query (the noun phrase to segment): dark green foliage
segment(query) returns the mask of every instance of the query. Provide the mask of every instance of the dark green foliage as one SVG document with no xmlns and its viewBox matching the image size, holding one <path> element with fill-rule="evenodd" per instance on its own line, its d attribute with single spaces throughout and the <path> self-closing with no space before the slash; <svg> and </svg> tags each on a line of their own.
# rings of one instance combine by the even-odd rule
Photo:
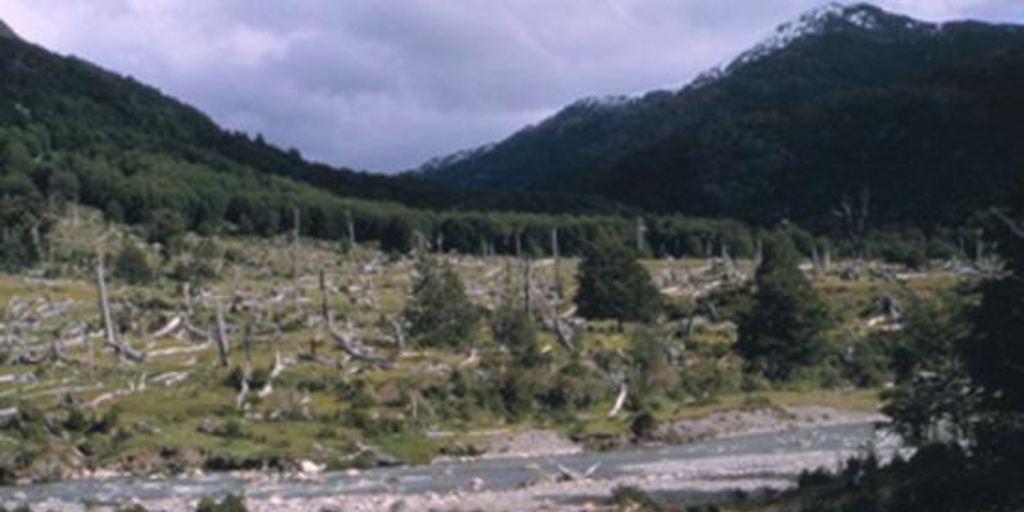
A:
<svg viewBox="0 0 1024 512">
<path fill-rule="evenodd" d="M 854 5 L 842 16 L 831 17 L 822 30 L 814 31 L 771 54 L 733 66 L 726 75 L 677 91 L 658 91 L 616 106 L 584 100 L 488 149 L 431 169 L 427 175 L 456 187 L 492 190 L 590 194 L 648 211 L 737 218 L 763 226 L 785 219 L 839 235 L 862 230 L 832 214 L 845 201 L 856 210 L 867 190 L 869 225 L 956 225 L 980 209 L 1005 202 L 1024 161 L 1024 145 L 1019 144 L 1019 128 L 1024 122 L 1024 78 L 1019 64 L 1024 58 L 1024 29 L 968 22 L 929 26 L 864 5 Z M 916 265 L 921 259 L 916 250 L 891 255 Z M 854 17 L 872 20 L 870 27 L 849 21 Z"/>
<path fill-rule="evenodd" d="M 734 349 L 744 358 L 748 372 L 776 381 L 788 380 L 797 370 L 821 363 L 826 354 L 824 331 L 831 325 L 827 308 L 799 268 L 798 254 L 788 239 L 772 237 L 765 242 L 763 259 L 755 277 L 754 303 L 750 311 L 742 317 L 738 327 L 738 339 Z"/>
<path fill-rule="evenodd" d="M 851 344 L 844 352 L 841 357 L 841 369 L 845 380 L 859 388 L 877 388 L 892 380 L 893 353 L 897 342 L 896 338 L 888 333 L 877 333 Z"/>
<path fill-rule="evenodd" d="M 896 386 L 884 393 L 886 403 L 884 410 L 893 420 L 894 428 L 908 441 L 919 445 L 925 443 L 965 437 L 968 433 L 969 423 L 974 413 L 975 398 L 972 384 L 962 360 L 958 345 L 969 335 L 970 325 L 963 312 L 963 305 L 949 298 L 935 303 L 916 303 L 908 312 L 905 328 L 897 337 L 893 354 L 893 366 Z"/>
<path fill-rule="evenodd" d="M 31 195 L 11 195 L 3 191 L 6 181 L 4 177 L 0 177 L 0 270 L 15 271 L 38 262 L 45 250 L 46 237 L 52 226 L 52 220 L 44 211 L 42 203 Z"/>
<path fill-rule="evenodd" d="M 135 505 L 131 505 L 117 509 L 117 512 L 151 512 L 143 506 L 138 504 L 133 504 Z"/>
<path fill-rule="evenodd" d="M 490 320 L 490 324 L 493 337 L 496 342 L 507 347 L 518 364 L 529 367 L 536 366 L 543 362 L 543 357 L 537 345 L 537 331 L 536 324 L 532 316 L 524 310 L 523 304 L 514 294 L 510 294 L 499 306 Z"/>
<path fill-rule="evenodd" d="M 981 290 L 982 297 L 980 306 L 972 313 L 976 332 L 964 348 L 964 353 L 972 376 L 982 388 L 986 407 L 999 411 L 1012 411 L 1024 413 L 1024 341 L 1024 253 L 1024 234 L 1013 234 L 1005 227 L 999 250 L 1005 259 L 1007 276 L 984 283 Z M 1024 215 L 1016 217 L 1015 222 L 1020 222 Z"/>
<path fill-rule="evenodd" d="M 164 246 L 164 252 L 171 252 L 173 246 L 186 231 L 187 227 L 184 219 L 181 214 L 177 211 L 165 208 L 160 208 L 149 213 L 149 218 L 147 228 L 148 241 L 151 243 L 157 243 Z"/>
<path fill-rule="evenodd" d="M 673 364 L 669 348 L 664 336 L 653 328 L 645 327 L 639 327 L 632 333 L 629 353 L 633 366 L 630 375 L 630 382 L 633 387 L 635 397 L 642 397 L 647 400 L 671 392 L 677 384 L 679 379 L 678 370 Z"/>
<path fill-rule="evenodd" d="M 195 512 L 249 512 L 241 495 L 227 494 L 219 503 L 211 497 L 203 498 L 199 503 Z"/>
<path fill-rule="evenodd" d="M 25 505 L 21 505 L 9 510 L 9 512 L 32 512 L 31 506 Z M 0 507 L 0 512 L 8 512 L 8 509 L 4 507 Z"/>
<path fill-rule="evenodd" d="M 661 313 L 663 306 L 660 294 L 653 284 L 647 271 L 637 262 L 634 254 L 621 243 L 608 238 L 601 238 L 586 251 L 578 269 L 579 288 L 575 300 L 581 316 L 591 319 L 614 319 L 620 321 L 652 321 Z"/>
<path fill-rule="evenodd" d="M 422 257 L 417 266 L 418 276 L 413 286 L 412 297 L 403 314 L 409 325 L 410 334 L 417 343 L 430 347 L 464 347 L 473 345 L 479 320 L 479 315 L 475 307 L 466 295 L 462 281 L 451 267 L 436 261 L 429 257 Z"/>
<path fill-rule="evenodd" d="M 594 405 L 607 395 L 607 379 L 597 371 L 577 361 L 573 361 L 561 368 L 550 382 L 550 387 L 543 398 L 544 405 L 554 411 L 570 411 L 581 410 Z"/>
<path fill-rule="evenodd" d="M 977 457 L 982 463 L 989 486 L 986 490 L 995 502 L 1009 508 L 1024 507 L 1024 494 L 1019 483 L 1024 480 L 1024 237 L 1024 202 L 1018 200 L 1012 213 L 1002 216 L 1000 252 L 1006 263 L 1005 274 L 984 284 L 981 289 L 981 303 L 973 312 L 974 332 L 961 347 L 969 375 L 981 392 L 974 433 Z"/>
<path fill-rule="evenodd" d="M 89 433 L 96 433 L 109 434 L 118 426 L 120 418 L 120 412 L 116 407 L 112 407 L 104 412 L 99 418 L 95 420 L 89 428 Z"/>
<path fill-rule="evenodd" d="M 800 489 L 788 501 L 801 507 L 793 509 L 809 512 L 954 512 L 989 510 L 1012 510 L 998 505 L 987 492 L 989 488 L 986 478 L 977 473 L 978 466 L 961 446 L 952 443 L 930 445 L 920 448 L 908 462 L 898 458 L 887 466 L 881 466 L 873 453 L 861 458 L 850 458 L 836 475 L 821 470 L 810 473 L 805 472 L 799 478 Z"/>
<path fill-rule="evenodd" d="M 139 285 L 151 282 L 155 276 L 155 272 L 148 260 L 147 254 L 134 243 L 129 242 L 124 244 L 115 261 L 114 277 L 130 284 Z"/>
<path fill-rule="evenodd" d="M 646 440 L 651 438 L 654 433 L 657 426 L 657 420 L 651 411 L 645 409 L 634 416 L 630 424 L 630 431 L 637 440 Z"/>
</svg>

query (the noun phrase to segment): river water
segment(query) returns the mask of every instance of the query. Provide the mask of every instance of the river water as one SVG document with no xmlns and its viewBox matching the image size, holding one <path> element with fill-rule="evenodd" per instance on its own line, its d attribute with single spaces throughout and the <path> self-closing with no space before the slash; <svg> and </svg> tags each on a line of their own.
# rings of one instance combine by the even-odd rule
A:
<svg viewBox="0 0 1024 512">
<path fill-rule="evenodd" d="M 449 502 L 455 505 L 467 503 L 517 506 L 542 501 L 547 505 L 559 497 L 577 501 L 599 490 L 607 494 L 614 485 L 650 483 L 659 490 L 678 490 L 683 500 L 688 495 L 704 497 L 709 493 L 764 486 L 777 488 L 790 482 L 802 470 L 823 466 L 834 467 L 845 458 L 872 448 L 884 456 L 898 449 L 897 439 L 867 423 L 798 429 L 718 439 L 682 445 L 544 457 L 493 459 L 323 474 L 315 482 L 265 476 L 244 476 L 228 474 L 156 479 L 128 478 L 77 481 L 16 487 L 0 487 L 0 504 L 10 507 L 22 504 L 63 511 L 85 510 L 84 504 L 123 504 L 136 502 L 169 510 L 187 510 L 199 497 L 241 492 L 256 510 L 318 510 L 326 504 L 345 503 L 343 510 L 373 510 L 373 504 L 389 504 L 401 499 L 406 511 Z M 583 473 L 591 469 L 586 485 L 581 482 L 556 483 L 552 476 L 564 471 Z"/>
</svg>

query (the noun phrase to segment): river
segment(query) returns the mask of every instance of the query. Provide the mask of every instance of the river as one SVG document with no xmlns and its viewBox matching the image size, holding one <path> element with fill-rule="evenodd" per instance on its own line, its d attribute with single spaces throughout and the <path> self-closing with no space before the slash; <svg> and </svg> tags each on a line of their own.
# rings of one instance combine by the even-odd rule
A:
<svg viewBox="0 0 1024 512">
<path fill-rule="evenodd" d="M 199 497 L 243 493 L 254 512 L 271 512 L 337 510 L 385 510 L 399 504 L 404 511 L 461 509 L 512 510 L 570 507 L 606 498 L 617 484 L 633 485 L 689 503 L 718 499 L 727 494 L 789 487 L 801 470 L 836 466 L 844 459 L 870 448 L 886 458 L 900 448 L 895 437 L 866 423 L 797 429 L 716 439 L 691 444 L 545 457 L 493 459 L 323 474 L 310 481 L 263 475 L 216 474 L 194 477 L 89 480 L 0 488 L 0 504 L 10 508 L 24 503 L 42 511 L 84 512 L 90 503 L 96 510 L 138 502 L 155 510 L 191 512 Z M 584 474 L 590 469 L 589 477 L 569 480 L 557 476 L 563 472 Z"/>
</svg>

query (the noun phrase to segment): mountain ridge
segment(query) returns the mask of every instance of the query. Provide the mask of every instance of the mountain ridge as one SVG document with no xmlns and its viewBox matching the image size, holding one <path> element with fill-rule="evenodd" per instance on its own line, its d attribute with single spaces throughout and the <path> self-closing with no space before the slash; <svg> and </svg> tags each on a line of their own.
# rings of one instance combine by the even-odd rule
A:
<svg viewBox="0 0 1024 512">
<path fill-rule="evenodd" d="M 20 39 L 16 32 L 2 19 L 0 19 L 0 38 Z"/>
<path fill-rule="evenodd" d="M 578 100 L 552 116 L 497 143 L 484 152 L 470 152 L 451 164 L 427 169 L 423 175 L 452 187 L 471 190 L 503 189 L 593 194 L 650 211 L 736 217 L 759 224 L 789 219 L 822 227 L 832 224 L 831 205 L 870 187 L 885 210 L 875 220 L 927 224 L 952 222 L 991 202 L 1002 201 L 1003 188 L 1019 178 L 1020 151 L 1012 150 L 1016 129 L 1002 119 L 1007 113 L 991 101 L 1018 102 L 1016 61 L 1024 44 L 1024 27 L 974 22 L 927 23 L 866 4 L 830 4 L 782 25 L 766 40 L 678 90 L 650 92 L 608 108 L 596 101 Z M 951 168 L 959 158 L 965 168 L 989 165 L 968 183 Z M 997 77 L 987 86 L 971 79 L 971 73 Z M 929 184 L 928 167 L 945 181 Z M 877 168 L 885 168 L 899 179 L 885 180 Z M 929 206 L 923 195 L 934 194 L 940 201 Z M 966 130 L 957 138 L 951 122 Z M 760 207 L 743 208 L 741 203 L 759 203 Z M 809 182 L 823 189 L 812 194 Z"/>
</svg>

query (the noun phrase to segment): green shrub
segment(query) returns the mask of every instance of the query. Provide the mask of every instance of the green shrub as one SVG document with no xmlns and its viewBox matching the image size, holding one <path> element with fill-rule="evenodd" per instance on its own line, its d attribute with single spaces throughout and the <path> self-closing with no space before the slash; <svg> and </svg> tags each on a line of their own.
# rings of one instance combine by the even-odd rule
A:
<svg viewBox="0 0 1024 512">
<path fill-rule="evenodd" d="M 146 253 L 134 243 L 128 242 L 121 249 L 115 261 L 114 277 L 130 284 L 139 285 L 151 282 L 155 276 L 154 270 L 149 263 L 148 258 Z"/>
<path fill-rule="evenodd" d="M 630 425 L 630 431 L 637 440 L 647 440 L 651 438 L 657 427 L 657 421 L 652 412 L 645 410 L 636 415 L 633 419 Z"/>
<path fill-rule="evenodd" d="M 211 498 L 203 498 L 199 503 L 195 512 L 249 512 L 241 495 L 227 494 L 220 503 Z"/>
</svg>

